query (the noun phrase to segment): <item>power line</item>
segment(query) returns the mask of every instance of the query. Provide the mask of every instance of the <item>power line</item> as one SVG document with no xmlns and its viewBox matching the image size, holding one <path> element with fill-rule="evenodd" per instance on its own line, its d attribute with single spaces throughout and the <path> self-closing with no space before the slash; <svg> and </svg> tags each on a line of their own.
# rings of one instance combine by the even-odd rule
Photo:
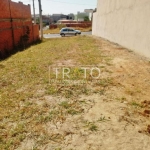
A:
<svg viewBox="0 0 150 150">
<path fill-rule="evenodd" d="M 31 0 L 24 0 L 26 1 L 22 0 L 20 1 L 24 3 L 25 2 L 31 2 Z M 14 1 L 17 2 L 18 2 L 18 0 Z M 11 0 L 13 1 L 15 0 Z"/>
<path fill-rule="evenodd" d="M 95 6 L 97 5 L 85 4 L 73 3 L 60 1 L 48 0 L 46 1 L 50 1 L 58 3 L 63 3 L 76 5 L 84 5 L 91 6 Z"/>
<path fill-rule="evenodd" d="M 48 1 L 59 3 L 62 3 L 74 5 L 83 5 L 92 6 L 96 6 L 96 3 L 95 5 L 91 4 L 86 4 L 74 3 L 62 1 L 58 1 L 58 0 L 57 1 L 53 0 L 45 0 Z M 31 0 L 27 0 L 23 1 L 25 0 L 21 0 L 26 3 L 29 2 L 31 3 Z M 34 0 L 36 1 L 38 0 Z"/>
</svg>

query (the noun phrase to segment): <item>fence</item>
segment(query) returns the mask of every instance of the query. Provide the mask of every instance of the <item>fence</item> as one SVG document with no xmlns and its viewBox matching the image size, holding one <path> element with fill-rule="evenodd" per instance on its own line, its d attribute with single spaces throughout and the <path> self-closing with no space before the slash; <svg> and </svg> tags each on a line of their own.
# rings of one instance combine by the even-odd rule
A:
<svg viewBox="0 0 150 150">
<path fill-rule="evenodd" d="M 88 22 L 84 21 L 85 22 L 79 21 L 80 22 L 74 21 L 60 21 L 59 23 L 66 26 L 67 27 L 76 27 L 85 28 L 92 27 L 92 22 L 86 21 Z M 52 25 L 54 24 L 50 25 L 50 29 L 54 29 L 58 27 L 57 24 Z M 58 23 L 58 25 L 59 25 L 59 24 Z"/>
<path fill-rule="evenodd" d="M 33 25 L 32 23 L 32 19 L 31 14 L 30 5 L 25 5 L 21 2 L 17 3 L 10 0 L 0 0 L 0 57 L 4 57 L 13 50 L 21 46 L 29 45 L 30 44 L 38 40 L 39 38 L 39 26 L 37 25 Z"/>
</svg>

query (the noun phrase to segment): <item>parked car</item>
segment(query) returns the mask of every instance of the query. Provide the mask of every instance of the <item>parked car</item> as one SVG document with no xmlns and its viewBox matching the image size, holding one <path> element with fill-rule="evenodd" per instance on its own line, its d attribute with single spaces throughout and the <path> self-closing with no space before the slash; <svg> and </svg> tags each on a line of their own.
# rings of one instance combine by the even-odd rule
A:
<svg viewBox="0 0 150 150">
<path fill-rule="evenodd" d="M 80 30 L 76 30 L 72 28 L 63 28 L 60 30 L 60 34 L 62 37 L 66 35 L 75 35 L 76 37 L 77 34 L 81 34 L 81 31 Z"/>
</svg>

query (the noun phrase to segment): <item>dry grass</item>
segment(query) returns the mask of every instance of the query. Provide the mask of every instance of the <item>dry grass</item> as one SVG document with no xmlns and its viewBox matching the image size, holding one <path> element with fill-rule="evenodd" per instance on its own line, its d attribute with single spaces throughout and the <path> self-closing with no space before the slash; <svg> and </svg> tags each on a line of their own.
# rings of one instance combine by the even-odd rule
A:
<svg viewBox="0 0 150 150">
<path fill-rule="evenodd" d="M 46 34 L 59 34 L 60 30 L 60 28 L 55 28 L 57 29 L 51 29 L 43 30 L 43 33 Z M 82 32 L 85 32 L 92 31 L 92 27 L 87 28 L 73 27 L 74 29 L 79 30 Z"/>
<path fill-rule="evenodd" d="M 77 37 L 58 39 L 44 40 L 41 44 L 33 46 L 26 50 L 18 53 L 14 55 L 6 60 L 0 62 L 0 74 L 1 78 L 0 85 L 0 134 L 0 149 L 14 149 L 18 147 L 24 140 L 32 137 L 36 142 L 40 143 L 41 147 L 44 143 L 49 141 L 52 135 L 46 132 L 44 125 L 49 122 L 54 122 L 58 120 L 63 122 L 66 118 L 67 115 L 74 115 L 79 114 L 83 112 L 80 102 L 77 102 L 73 99 L 84 93 L 85 95 L 91 93 L 87 86 L 83 85 L 70 85 L 63 87 L 60 85 L 49 85 L 48 69 L 49 65 L 55 64 L 60 61 L 67 60 L 68 58 L 79 64 L 87 65 L 92 64 L 96 64 L 100 63 L 103 59 L 100 52 L 94 42 L 95 40 L 89 37 L 83 36 L 85 37 Z M 45 102 L 45 96 L 62 96 L 67 98 L 67 103 L 66 101 L 59 103 L 56 102 L 54 105 L 49 102 Z M 62 135 L 57 138 L 61 139 Z M 55 137 L 51 140 L 56 140 Z M 94 129 L 92 128 L 91 130 L 95 130 L 95 126 Z"/>
<path fill-rule="evenodd" d="M 149 97 L 149 90 L 148 81 L 146 83 L 137 77 L 132 75 L 133 79 L 130 78 L 130 74 L 122 71 L 125 66 L 120 62 L 115 64 L 114 58 L 119 55 L 121 59 L 122 56 L 133 55 L 125 50 L 118 50 L 116 46 L 108 44 L 106 41 L 95 39 L 89 36 L 79 36 L 66 38 L 45 40 L 40 44 L 33 46 L 24 51 L 20 52 L 5 60 L 0 62 L 0 124 L 0 149 L 40 149 L 52 149 L 60 149 L 65 146 L 66 138 L 75 134 L 81 136 L 82 129 L 88 135 L 96 136 L 95 132 L 98 132 L 98 138 L 101 133 L 100 128 L 102 123 L 108 123 L 108 129 L 110 130 L 112 126 L 110 117 L 107 116 L 109 110 L 122 112 L 120 108 L 123 102 L 128 102 L 129 108 L 124 111 L 134 112 L 132 117 L 136 114 L 135 111 L 142 111 L 144 104 L 149 110 L 149 103 L 140 104 L 141 102 Z M 73 65 L 77 66 L 82 65 L 100 65 L 101 69 L 101 79 L 95 83 L 91 81 L 87 84 L 71 84 L 67 83 L 63 84 L 49 84 L 49 65 Z M 98 117 L 94 120 L 92 115 L 89 121 L 84 116 L 88 116 L 91 109 L 97 113 L 93 115 Z M 106 110 L 106 115 L 101 115 L 99 111 L 102 109 Z M 129 125 L 128 130 L 124 134 L 129 133 L 134 130 Z M 95 99 L 94 94 L 98 95 L 97 102 L 96 104 L 94 100 Z M 127 68 L 133 71 L 130 62 Z M 132 56 L 130 59 L 136 65 L 135 61 Z M 77 75 L 81 73 L 81 70 L 76 70 Z M 81 137 L 85 140 L 89 137 L 83 136 Z M 146 77 L 147 81 L 149 77 L 143 72 Z M 113 113 L 108 114 L 114 118 Z M 64 130 L 63 125 L 66 125 L 66 130 Z M 74 125 L 74 130 L 69 129 Z M 112 130 L 112 137 L 114 136 L 114 132 Z M 78 145 L 87 144 L 84 142 Z M 117 122 L 119 129 L 120 129 L 119 123 Z M 141 92 L 143 87 L 144 93 Z M 85 99 L 90 96 L 89 100 Z M 122 66 L 118 68 L 118 64 Z M 140 102 L 136 101 L 140 98 Z M 119 109 L 115 107 L 119 105 Z M 108 138 L 105 134 L 104 138 Z M 98 102 L 101 104 L 97 106 Z M 101 140 L 97 140 L 99 143 Z M 49 145 L 51 147 L 45 147 Z M 149 65 L 148 63 L 147 70 Z"/>
<path fill-rule="evenodd" d="M 55 29 L 51 29 L 43 30 L 43 34 L 59 34 L 60 30 L 61 29 L 57 28 Z"/>
</svg>

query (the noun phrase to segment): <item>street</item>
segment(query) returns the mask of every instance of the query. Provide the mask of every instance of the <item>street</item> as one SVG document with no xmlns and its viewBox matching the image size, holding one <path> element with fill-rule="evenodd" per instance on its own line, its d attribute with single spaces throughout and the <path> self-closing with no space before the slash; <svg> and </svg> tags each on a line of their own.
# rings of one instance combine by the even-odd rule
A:
<svg viewBox="0 0 150 150">
<path fill-rule="evenodd" d="M 44 38 L 60 38 L 61 37 L 60 34 L 44 34 Z M 82 32 L 81 35 L 92 35 L 92 34 L 91 30 L 90 32 Z M 66 35 L 66 37 L 67 37 L 67 36 Z"/>
</svg>

